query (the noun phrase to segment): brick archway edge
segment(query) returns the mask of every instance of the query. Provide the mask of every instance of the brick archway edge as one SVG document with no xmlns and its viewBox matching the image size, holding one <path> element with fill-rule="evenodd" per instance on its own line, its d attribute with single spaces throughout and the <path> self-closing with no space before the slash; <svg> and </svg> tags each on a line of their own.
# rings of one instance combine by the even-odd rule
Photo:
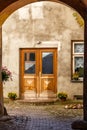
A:
<svg viewBox="0 0 87 130">
<path fill-rule="evenodd" d="M 7 19 L 9 15 L 19 8 L 23 6 L 34 2 L 39 2 L 43 0 L 0 0 L 0 27 L 6 19 L 6 17 Z M 86 4 L 83 4 L 86 2 L 82 3 L 84 2 L 81 2 L 81 0 L 48 0 L 48 1 L 53 2 L 62 3 L 60 4 L 65 4 L 65 5 L 70 7 L 74 9 L 78 12 L 79 12 L 82 17 L 85 18 L 86 12 Z M 82 0 L 82 1 L 86 1 L 84 0 Z"/>
</svg>

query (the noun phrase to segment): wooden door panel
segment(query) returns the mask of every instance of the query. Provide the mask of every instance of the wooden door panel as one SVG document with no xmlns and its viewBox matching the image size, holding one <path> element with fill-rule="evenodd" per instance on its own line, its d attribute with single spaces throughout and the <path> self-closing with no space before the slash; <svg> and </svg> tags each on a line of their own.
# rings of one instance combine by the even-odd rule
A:
<svg viewBox="0 0 87 130">
<path fill-rule="evenodd" d="M 21 97 L 23 97 L 25 99 L 45 97 L 44 98 L 52 97 L 56 97 L 57 83 L 57 49 L 21 49 L 20 52 L 20 66 L 21 64 L 20 71 L 20 77 L 21 93 Z"/>
<path fill-rule="evenodd" d="M 52 78 L 42 78 L 41 81 L 41 92 L 46 91 L 46 90 L 49 91 L 49 90 L 53 92 L 55 92 L 54 87 L 54 79 Z"/>
<path fill-rule="evenodd" d="M 57 83 L 57 69 L 56 71 L 57 67 L 57 50 L 55 49 L 41 49 L 40 52 L 40 63 L 41 61 L 40 70 L 41 73 L 40 78 L 41 85 L 40 89 L 41 87 L 40 92 L 40 97 L 46 97 L 44 98 L 48 97 L 46 98 L 51 97 L 56 97 Z"/>
<path fill-rule="evenodd" d="M 28 78 L 24 79 L 25 92 L 27 90 L 32 90 L 36 92 L 37 88 L 36 83 L 36 79 L 34 78 Z"/>
<path fill-rule="evenodd" d="M 21 93 L 22 91 L 21 97 L 25 99 L 32 98 L 36 98 L 37 96 L 37 73 L 38 69 L 36 67 L 38 63 L 36 62 L 37 56 L 37 51 L 34 49 L 21 49 L 21 61 L 20 61 L 22 65 L 21 70 L 21 81 L 20 79 L 21 85 L 21 90 L 22 88 Z"/>
</svg>

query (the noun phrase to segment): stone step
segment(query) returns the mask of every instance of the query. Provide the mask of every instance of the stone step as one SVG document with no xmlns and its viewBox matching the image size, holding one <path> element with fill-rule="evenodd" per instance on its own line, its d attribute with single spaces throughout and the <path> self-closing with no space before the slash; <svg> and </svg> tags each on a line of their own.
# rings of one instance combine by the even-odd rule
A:
<svg viewBox="0 0 87 130">
<path fill-rule="evenodd" d="M 20 100 L 16 100 L 17 103 L 21 103 L 28 104 L 26 103 L 34 105 L 39 105 L 50 104 L 54 104 L 57 100 L 57 98 L 53 98 L 45 99 L 39 98 L 41 99 L 25 99 L 21 100 L 20 98 Z"/>
</svg>

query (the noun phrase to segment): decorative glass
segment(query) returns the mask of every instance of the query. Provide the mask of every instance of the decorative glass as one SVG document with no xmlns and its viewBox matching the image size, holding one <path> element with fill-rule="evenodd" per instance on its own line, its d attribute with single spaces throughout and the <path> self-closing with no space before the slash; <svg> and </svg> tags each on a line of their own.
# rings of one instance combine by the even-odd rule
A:
<svg viewBox="0 0 87 130">
<path fill-rule="evenodd" d="M 84 44 L 79 44 L 81 43 L 77 44 L 74 44 L 74 53 L 84 53 Z"/>
<path fill-rule="evenodd" d="M 42 74 L 53 74 L 53 53 L 51 52 L 43 52 L 42 55 Z"/>
<path fill-rule="evenodd" d="M 83 70 L 84 72 L 84 58 L 82 57 L 75 57 L 75 72 L 76 70 L 79 74 L 79 77 L 83 77 L 83 72 L 84 74 Z"/>
</svg>

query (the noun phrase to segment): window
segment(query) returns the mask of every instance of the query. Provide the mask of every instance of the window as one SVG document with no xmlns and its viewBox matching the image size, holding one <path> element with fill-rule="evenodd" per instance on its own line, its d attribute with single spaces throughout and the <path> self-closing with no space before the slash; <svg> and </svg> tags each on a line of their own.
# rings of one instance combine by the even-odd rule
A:
<svg viewBox="0 0 87 130">
<path fill-rule="evenodd" d="M 72 77 L 71 75 L 72 79 L 73 80 L 80 80 L 78 81 L 83 80 L 83 76 L 84 66 L 84 42 L 79 40 L 80 41 L 72 41 L 72 56 L 71 54 L 72 58 L 71 56 L 72 62 Z"/>
<path fill-rule="evenodd" d="M 25 74 L 35 74 L 35 68 L 36 64 L 35 57 L 35 53 L 33 52 L 26 52 L 25 51 L 24 56 L 25 70 Z"/>
</svg>

